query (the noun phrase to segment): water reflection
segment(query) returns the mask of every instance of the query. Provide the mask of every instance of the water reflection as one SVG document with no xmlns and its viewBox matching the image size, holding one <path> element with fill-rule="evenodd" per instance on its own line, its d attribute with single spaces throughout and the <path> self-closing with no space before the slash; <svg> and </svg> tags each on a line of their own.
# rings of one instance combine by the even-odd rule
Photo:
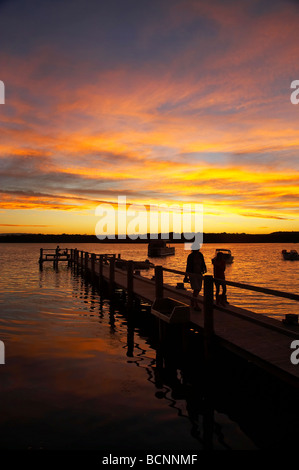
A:
<svg viewBox="0 0 299 470">
<path fill-rule="evenodd" d="M 135 343 L 135 329 L 132 321 L 127 323 L 127 357 L 131 358 L 129 362 L 134 363 L 138 367 L 144 368 L 146 372 L 148 381 L 152 383 L 156 391 L 154 392 L 156 399 L 165 401 L 165 404 L 176 411 L 178 417 L 186 419 L 190 422 L 190 434 L 200 445 L 203 450 L 214 450 L 214 434 L 222 448 L 230 449 L 230 447 L 225 441 L 221 426 L 215 422 L 214 417 L 213 387 L 211 373 L 203 373 L 190 365 L 190 357 L 185 356 L 185 364 L 182 365 L 180 359 L 182 351 L 178 352 L 178 344 L 175 340 L 171 345 L 169 340 L 165 345 L 162 338 L 158 343 L 154 360 L 146 361 L 146 350 L 141 348 L 138 343 Z M 197 374 L 203 375 L 200 380 Z"/>
<path fill-rule="evenodd" d="M 115 304 L 112 302 L 110 302 L 109 307 L 109 320 L 110 330 L 111 334 L 115 333 L 116 329 L 115 322 Z"/>
<path fill-rule="evenodd" d="M 127 357 L 134 357 L 134 335 L 135 331 L 134 330 L 134 326 L 128 323 L 127 330 Z"/>
<path fill-rule="evenodd" d="M 127 357 L 134 358 L 134 349 L 138 351 L 135 360 L 130 360 L 129 363 L 134 363 L 138 367 L 144 368 L 146 372 L 148 381 L 154 385 L 155 389 L 155 397 L 159 400 L 164 400 L 166 405 L 177 411 L 177 416 L 189 419 L 191 423 L 191 429 L 190 434 L 201 443 L 204 441 L 200 438 L 200 433 L 197 410 L 199 397 L 197 393 L 189 393 L 192 388 L 191 383 L 186 387 L 178 377 L 178 372 L 177 365 L 173 359 L 171 353 L 163 356 L 161 344 L 156 351 L 156 357 L 146 362 L 146 350 L 140 348 L 139 344 L 134 342 L 134 328 L 131 323 L 127 328 Z M 186 407 L 188 414 L 184 412 L 184 406 L 181 402 L 182 400 L 186 401 Z"/>
</svg>

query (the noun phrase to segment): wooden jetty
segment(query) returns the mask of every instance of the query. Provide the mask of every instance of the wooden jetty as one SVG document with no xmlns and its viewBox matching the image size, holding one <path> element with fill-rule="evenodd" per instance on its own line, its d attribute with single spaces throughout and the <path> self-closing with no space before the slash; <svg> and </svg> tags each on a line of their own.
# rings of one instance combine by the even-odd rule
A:
<svg viewBox="0 0 299 470">
<path fill-rule="evenodd" d="M 40 250 L 40 254 L 39 263 L 41 268 L 44 262 L 52 262 L 55 268 L 55 266 L 57 266 L 60 261 L 68 261 L 69 264 L 71 264 L 71 253 L 69 249 L 68 248 L 61 250 L 58 245 L 56 249 L 50 249 L 44 250 L 42 247 Z"/>
<path fill-rule="evenodd" d="M 120 288 L 126 292 L 128 305 L 133 305 L 133 298 L 140 299 L 147 302 L 153 306 L 152 313 L 159 317 L 163 322 L 163 311 L 159 312 L 155 306 L 161 304 L 161 299 L 172 299 L 162 301 L 162 304 L 189 306 L 189 313 L 184 313 L 185 322 L 188 317 L 188 327 L 202 331 L 205 345 L 205 353 L 208 358 L 215 341 L 225 348 L 238 355 L 295 387 L 299 389 L 299 365 L 293 364 L 290 356 L 294 352 L 291 345 L 294 341 L 298 341 L 297 349 L 299 349 L 299 324 L 284 322 L 231 305 L 225 307 L 214 304 L 214 277 L 209 275 L 204 275 L 204 284 L 203 295 L 198 298 L 202 306 L 201 312 L 195 311 L 190 305 L 192 293 L 183 289 L 172 286 L 163 281 L 163 272 L 169 272 L 181 276 L 185 276 L 185 272 L 154 265 L 154 278 L 142 276 L 140 270 L 134 269 L 134 260 L 122 260 L 122 263 L 116 263 L 121 259 L 121 255 L 109 254 L 96 254 L 74 249 L 70 249 L 67 257 L 63 255 L 56 262 L 64 260 L 70 264 L 82 268 L 83 275 L 89 275 L 95 284 L 101 287 L 105 281 L 108 285 L 111 298 L 115 289 Z M 278 297 L 299 301 L 299 295 L 230 281 L 225 281 L 227 285 L 245 290 L 254 291 Z M 47 254 L 41 250 L 40 265 L 51 258 L 46 259 Z"/>
</svg>

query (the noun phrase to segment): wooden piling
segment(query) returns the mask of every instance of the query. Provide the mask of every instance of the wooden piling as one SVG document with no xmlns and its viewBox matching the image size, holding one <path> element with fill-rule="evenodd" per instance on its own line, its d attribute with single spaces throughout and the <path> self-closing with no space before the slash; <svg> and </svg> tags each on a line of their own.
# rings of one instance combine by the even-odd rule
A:
<svg viewBox="0 0 299 470">
<path fill-rule="evenodd" d="M 115 273 L 115 254 L 110 258 L 109 263 L 110 267 L 109 272 L 109 294 L 110 298 L 112 298 L 114 293 Z"/>
<path fill-rule="evenodd" d="M 156 299 L 163 298 L 163 267 L 161 266 L 155 266 L 155 293 Z"/>
<path fill-rule="evenodd" d="M 39 266 L 40 271 L 44 270 L 43 269 L 43 248 L 41 248 L 40 251 Z"/>
<path fill-rule="evenodd" d="M 85 270 L 87 273 L 88 269 L 88 265 L 89 253 L 87 252 L 85 252 Z"/>
<path fill-rule="evenodd" d="M 127 356 L 129 357 L 133 357 L 134 355 L 134 326 L 130 324 L 130 326 L 128 323 L 127 330 Z"/>
<path fill-rule="evenodd" d="M 57 270 L 58 266 L 59 252 L 58 246 L 55 251 L 55 254 L 53 258 L 53 267 L 54 269 L 56 268 Z"/>
<path fill-rule="evenodd" d="M 128 298 L 127 307 L 128 313 L 132 312 L 133 308 L 133 300 L 134 296 L 133 295 L 133 279 L 134 265 L 133 261 L 130 260 L 127 264 L 127 290 Z"/>
<path fill-rule="evenodd" d="M 99 258 L 99 288 L 101 289 L 103 285 L 103 259 L 104 255 L 101 254 Z"/>
<path fill-rule="evenodd" d="M 68 261 L 68 266 L 72 266 L 70 265 L 75 264 L 74 253 L 73 249 L 70 249 L 70 253 Z"/>
<path fill-rule="evenodd" d="M 95 262 L 96 256 L 93 252 L 91 255 L 91 278 L 94 283 L 95 277 Z"/>
<path fill-rule="evenodd" d="M 207 274 L 204 278 L 204 343 L 205 359 L 209 362 L 212 356 L 212 342 L 214 334 L 213 306 L 213 284 L 214 286 L 213 276 Z"/>
<path fill-rule="evenodd" d="M 155 266 L 155 295 L 156 299 L 164 298 L 163 297 L 163 267 L 161 266 Z M 164 329 L 163 321 L 161 319 L 157 319 L 158 323 L 159 339 L 159 341 L 161 348 L 163 347 Z"/>
<path fill-rule="evenodd" d="M 212 399 L 213 393 L 212 389 L 213 383 L 213 373 L 212 360 L 213 348 L 214 326 L 213 299 L 214 301 L 213 289 L 214 283 L 213 276 L 207 274 L 204 278 L 204 357 L 205 361 L 204 368 L 204 377 L 203 381 L 204 389 L 203 412 L 203 442 L 204 450 L 213 450 L 214 417 L 214 409 Z"/>
</svg>

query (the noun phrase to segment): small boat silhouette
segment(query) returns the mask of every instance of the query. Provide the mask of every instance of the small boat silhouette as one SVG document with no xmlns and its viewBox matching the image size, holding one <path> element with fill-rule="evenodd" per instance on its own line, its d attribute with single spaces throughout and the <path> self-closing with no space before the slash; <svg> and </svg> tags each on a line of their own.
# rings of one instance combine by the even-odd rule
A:
<svg viewBox="0 0 299 470">
<path fill-rule="evenodd" d="M 284 259 L 287 260 L 299 260 L 299 255 L 297 251 L 295 250 L 290 250 L 289 253 L 286 249 L 282 250 L 282 254 Z"/>
<path fill-rule="evenodd" d="M 232 263 L 234 259 L 234 256 L 232 256 L 231 251 L 232 250 L 226 249 L 218 248 L 220 249 L 216 249 L 214 257 L 212 260 L 216 258 L 218 252 L 224 253 L 223 254 L 224 258 L 226 263 Z"/>
<path fill-rule="evenodd" d="M 175 253 L 175 247 L 171 247 L 165 240 L 154 240 L 149 242 L 148 247 L 148 256 L 151 257 L 161 257 L 165 256 L 174 255 Z"/>
</svg>

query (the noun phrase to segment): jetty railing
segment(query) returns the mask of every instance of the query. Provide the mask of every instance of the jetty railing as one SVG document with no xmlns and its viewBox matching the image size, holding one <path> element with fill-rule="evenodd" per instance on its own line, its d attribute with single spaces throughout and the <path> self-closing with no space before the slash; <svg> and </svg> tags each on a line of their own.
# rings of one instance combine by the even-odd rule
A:
<svg viewBox="0 0 299 470">
<path fill-rule="evenodd" d="M 101 254 L 90 253 L 82 250 L 64 248 L 59 250 L 55 249 L 40 249 L 40 263 L 52 260 L 54 264 L 60 261 L 66 260 L 70 263 L 74 262 L 79 266 L 88 269 L 90 261 L 91 275 L 94 276 L 95 272 L 95 265 L 99 263 L 99 276 L 101 281 L 103 270 L 103 265 L 109 265 L 109 290 L 111 295 L 113 294 L 115 279 L 115 269 L 118 263 L 127 271 L 127 290 L 130 301 L 133 297 L 133 280 L 136 274 L 139 274 L 138 266 L 141 262 L 121 258 L 121 254 L 116 255 L 115 253 Z M 224 284 L 237 288 L 256 292 L 281 298 L 284 298 L 295 301 L 299 301 L 299 295 L 282 291 L 228 280 L 216 279 L 210 275 L 203 275 L 203 287 L 204 324 L 210 336 L 214 333 L 214 321 L 213 317 L 214 305 L 214 285 L 215 281 L 219 281 Z M 143 265 L 140 269 L 147 268 L 153 268 L 155 273 L 154 277 L 156 298 L 162 298 L 165 291 L 169 291 L 173 292 L 173 286 L 164 283 L 164 273 L 168 272 L 180 276 L 187 276 L 187 272 L 149 263 L 148 266 Z M 180 289 L 180 297 L 186 298 L 190 302 L 190 294 L 184 292 Z M 229 308 L 224 308 L 227 313 L 238 314 Z M 262 322 L 262 317 L 261 320 L 255 318 L 251 321 Z M 152 280 L 143 277 L 144 281 L 152 282 Z M 217 308 L 223 308 L 218 306 Z"/>
<path fill-rule="evenodd" d="M 213 290 L 213 284 L 217 281 L 230 286 L 246 290 L 253 291 L 282 298 L 286 298 L 290 300 L 299 301 L 299 295 L 278 290 L 261 287 L 238 282 L 220 279 L 215 278 L 209 275 L 203 275 L 204 283 L 204 301 L 205 311 L 208 310 L 208 315 L 211 316 L 213 315 L 213 310 L 212 305 L 214 305 L 214 297 L 210 295 Z M 178 270 L 162 267 L 162 271 L 168 272 L 184 276 L 189 274 L 185 272 Z M 209 319 L 209 324 L 211 323 L 213 329 L 213 320 Z M 210 300 L 207 304 L 207 299 L 208 297 Z M 210 278 L 212 278 L 213 282 L 212 284 Z M 225 309 L 229 314 L 229 310 Z M 183 297 L 184 295 L 182 292 L 181 294 Z M 187 297 L 187 295 L 184 296 Z"/>
<path fill-rule="evenodd" d="M 254 286 L 242 283 L 237 283 L 239 282 L 225 280 L 225 281 L 218 279 L 214 280 L 219 281 L 228 285 L 242 289 L 254 291 L 259 292 L 265 294 L 272 295 L 277 297 L 286 298 L 292 300 L 299 301 L 299 295 L 297 294 L 289 293 L 282 291 L 256 286 Z"/>
<path fill-rule="evenodd" d="M 60 249 L 58 245 L 55 249 L 49 248 L 46 249 L 42 248 L 40 250 L 40 254 L 39 261 L 40 267 L 42 270 L 43 263 L 48 261 L 52 261 L 54 267 L 57 267 L 59 261 L 67 261 L 71 264 L 71 254 L 69 249 L 68 248 Z"/>
<path fill-rule="evenodd" d="M 189 274 L 184 271 L 165 267 L 151 263 L 142 262 L 121 258 L 121 254 L 110 253 L 102 254 L 89 253 L 83 250 L 63 248 L 57 253 L 57 249 L 44 249 L 40 248 L 40 261 L 51 260 L 55 259 L 62 260 L 68 259 L 83 267 L 88 268 L 89 260 L 91 263 L 91 271 L 92 273 L 97 262 L 100 266 L 99 274 L 102 275 L 102 265 L 109 265 L 110 269 L 110 280 L 113 281 L 115 268 L 120 263 L 123 269 L 126 268 L 130 278 L 135 275 L 140 265 L 142 265 L 140 269 L 147 268 L 153 268 L 155 273 L 154 277 L 156 294 L 158 298 L 163 296 L 164 290 L 172 291 L 173 287 L 164 283 L 164 272 L 175 274 L 181 276 L 185 276 Z M 204 297 L 211 298 L 209 303 L 214 304 L 214 298 L 210 296 L 215 281 L 237 288 L 256 292 L 277 297 L 284 298 L 295 301 L 299 301 L 299 295 L 274 289 L 271 289 L 259 286 L 255 286 L 244 283 L 226 280 L 218 279 L 210 275 L 203 275 L 204 291 Z M 190 295 L 180 291 L 180 296 L 190 300 Z M 212 313 L 211 304 L 207 309 Z M 149 278 L 148 282 L 152 282 Z M 142 278 L 146 281 L 148 279 Z"/>
<path fill-rule="evenodd" d="M 117 266 L 117 262 L 122 262 L 122 268 L 127 272 L 127 284 L 128 300 L 131 304 L 134 295 L 133 280 L 136 275 L 141 274 L 136 269 L 136 264 L 141 263 L 133 260 L 128 260 L 121 258 L 121 254 L 97 254 L 71 249 L 70 252 L 71 260 L 75 261 L 78 265 L 88 269 L 89 261 L 91 262 L 91 274 L 94 275 L 95 269 L 95 264 L 99 262 L 99 277 L 102 278 L 103 269 L 103 265 L 109 265 L 109 291 L 112 296 L 113 294 L 115 279 L 115 269 Z M 214 321 L 213 314 L 215 306 L 214 301 L 214 285 L 215 281 L 219 281 L 233 287 L 246 290 L 258 292 L 264 294 L 282 298 L 286 298 L 295 301 L 299 301 L 299 295 L 278 290 L 227 280 L 216 279 L 211 275 L 203 275 L 203 290 L 204 330 L 209 338 L 214 334 Z M 155 295 L 157 299 L 163 297 L 166 291 L 173 293 L 173 286 L 164 283 L 164 273 L 168 272 L 180 276 L 187 276 L 188 272 L 152 264 L 151 266 L 154 270 L 154 276 L 152 280 L 142 277 L 142 280 L 146 282 L 155 282 Z M 217 305 L 217 309 L 221 309 L 230 314 L 242 316 L 240 314 L 232 310 L 231 305 L 229 308 L 223 307 Z M 260 321 L 257 317 L 251 318 L 245 318 L 258 323 L 264 323 L 265 316 L 262 315 Z M 180 297 L 186 298 L 190 302 L 190 293 L 184 292 L 180 289 Z M 272 327 L 272 325 L 266 325 L 265 326 Z"/>
<path fill-rule="evenodd" d="M 120 260 L 123 264 L 123 267 L 127 266 L 127 271 L 133 272 L 130 274 L 134 276 L 135 262 L 138 268 L 139 261 L 129 260 L 121 258 L 121 254 L 117 255 L 113 253 L 109 254 L 96 254 L 74 249 L 69 250 L 71 260 L 75 261 L 82 266 L 88 266 L 88 261 L 91 260 L 91 266 L 93 269 L 95 263 L 110 265 L 110 273 L 112 278 L 115 267 L 115 263 Z M 208 298 L 209 296 L 207 290 L 213 290 L 213 285 L 215 281 L 219 281 L 224 284 L 241 289 L 258 292 L 264 294 L 287 299 L 295 301 L 299 301 L 299 295 L 274 289 L 271 289 L 259 286 L 255 286 L 244 283 L 226 280 L 218 279 L 210 275 L 203 275 L 204 287 L 204 297 L 206 292 Z M 164 285 L 163 273 L 167 272 L 181 276 L 185 276 L 189 274 L 184 271 L 151 264 L 149 267 L 153 268 L 155 272 L 154 278 L 156 287 L 157 298 L 163 296 L 163 290 L 172 290 L 172 286 Z M 184 293 L 180 290 L 180 296 L 190 299 L 190 295 Z M 214 303 L 214 298 L 211 299 L 212 303 Z"/>
</svg>

